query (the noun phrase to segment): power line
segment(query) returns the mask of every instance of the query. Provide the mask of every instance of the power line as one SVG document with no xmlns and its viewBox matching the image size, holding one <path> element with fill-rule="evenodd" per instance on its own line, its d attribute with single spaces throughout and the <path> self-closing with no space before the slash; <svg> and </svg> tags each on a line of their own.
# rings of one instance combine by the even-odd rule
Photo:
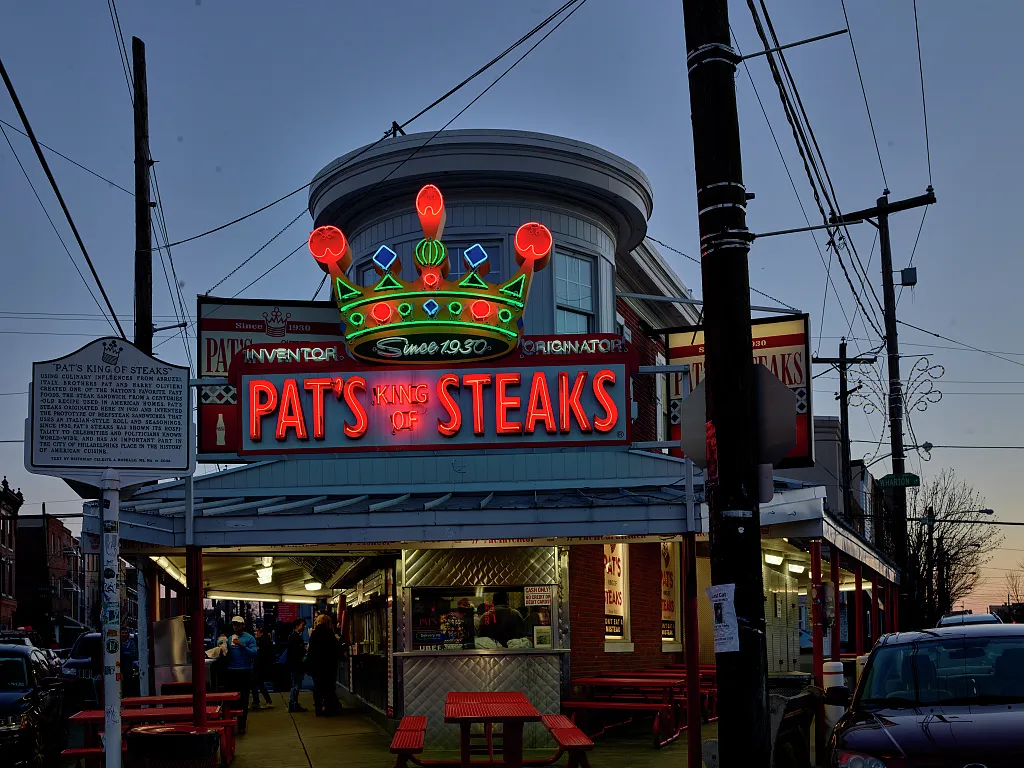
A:
<svg viewBox="0 0 1024 768">
<path fill-rule="evenodd" d="M 647 234 L 646 238 L 659 245 L 700 265 L 700 261 L 694 257 L 675 248 Z M 795 312 L 800 312 L 800 310 L 764 292 L 750 286 L 751 291 Z"/>
<path fill-rule="evenodd" d="M 18 154 L 2 126 L 0 126 L 0 133 L 2 133 L 35 197 L 68 256 L 86 288 L 101 313 L 103 308 L 67 246 L 37 191 Z M 110 325 L 111 330 L 117 332 L 107 315 L 103 315 L 103 319 Z"/>
<path fill-rule="evenodd" d="M 251 255 L 244 260 L 205 292 L 207 296 L 217 288 L 241 269 L 266 248 L 308 212 L 304 208 L 300 213 L 281 229 L 277 233 L 261 246 Z"/>
<path fill-rule="evenodd" d="M 840 0 L 845 20 L 859 82 L 876 152 L 884 185 L 888 189 L 888 184 L 880 152 L 878 140 L 875 130 L 861 70 L 854 42 L 853 34 L 844 0 Z"/>
<path fill-rule="evenodd" d="M 134 195 L 131 191 L 111 180 L 76 161 L 44 143 L 39 142 L 40 146 L 52 153 L 112 186 L 130 195 Z M 28 134 L 0 118 L 0 124 L 1 124 L 27 138 Z"/>
<path fill-rule="evenodd" d="M 934 448 L 963 450 L 1024 450 L 1024 445 L 968 445 L 934 444 L 930 447 Z M 872 443 L 875 441 L 861 440 L 853 440 L 850 442 L 859 443 Z"/>
<path fill-rule="evenodd" d="M 930 145 L 928 121 L 925 93 L 925 88 L 923 72 L 923 65 L 918 17 L 917 0 L 913 0 L 914 21 L 921 90 L 921 96 L 923 120 L 928 175 L 929 179 L 929 188 L 932 184 L 932 170 L 930 152 Z"/>
<path fill-rule="evenodd" d="M 99 290 L 121 337 L 127 340 L 123 330 L 77 228 L 36 138 L 2 60 L 0 58 L 0 73 L 35 151 L 38 159 L 43 169 L 88 265 Z"/>
<path fill-rule="evenodd" d="M 900 324 L 912 328 L 921 332 L 977 352 L 985 354 L 1019 366 L 1024 367 L 1024 362 L 1013 360 L 997 353 L 981 349 L 972 345 L 967 344 L 937 333 L 922 328 L 907 322 L 900 320 L 896 320 Z"/>
<path fill-rule="evenodd" d="M 506 50 L 457 86 L 409 119 L 402 123 L 398 128 L 403 128 L 439 104 L 495 64 L 499 60 L 545 27 L 555 18 L 572 5 L 578 3 L 577 8 L 587 0 L 569 0 L 532 29 Z M 312 184 L 312 180 L 269 203 L 251 212 L 211 229 L 169 244 L 168 247 L 180 245 L 213 234 L 254 216 L 305 190 Z M 347 159 L 344 164 L 334 170 L 339 170 L 355 161 L 359 157 L 372 149 L 393 134 L 390 130 L 378 139 Z"/>
<path fill-rule="evenodd" d="M 122 66 L 130 98 L 133 106 L 134 106 L 133 76 L 131 70 L 130 62 L 124 42 L 120 24 L 115 5 L 114 0 L 107 0 L 108 9 Z"/>
<path fill-rule="evenodd" d="M 920 240 L 927 214 L 930 209 L 930 206 L 924 206 L 923 214 L 921 219 L 908 264 L 908 268 L 912 266 Z M 901 283 L 899 293 L 896 300 L 896 304 L 898 305 L 903 293 L 904 286 Z"/>
</svg>

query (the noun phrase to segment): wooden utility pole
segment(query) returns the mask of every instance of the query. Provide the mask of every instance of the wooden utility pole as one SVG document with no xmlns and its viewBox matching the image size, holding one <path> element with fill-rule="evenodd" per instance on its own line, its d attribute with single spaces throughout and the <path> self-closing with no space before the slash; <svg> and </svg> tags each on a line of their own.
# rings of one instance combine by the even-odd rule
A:
<svg viewBox="0 0 1024 768">
<path fill-rule="evenodd" d="M 744 222 L 747 196 L 743 181 L 734 73 L 740 58 L 731 46 L 727 0 L 683 0 L 700 240 L 706 352 L 707 497 L 709 502 L 712 583 L 722 594 L 734 593 L 733 605 L 724 604 L 720 616 L 725 620 L 715 633 L 727 642 L 715 643 L 719 700 L 719 759 L 722 766 L 769 765 L 770 755 L 764 603 L 758 498 L 757 446 L 755 418 L 748 261 L 751 235 Z M 736 619 L 733 623 L 729 609 L 734 606 Z"/>
<path fill-rule="evenodd" d="M 148 104 L 145 52 L 145 45 L 138 37 L 132 37 L 132 51 L 134 82 L 134 137 L 135 159 L 135 218 L 136 232 L 135 269 L 135 345 L 145 353 L 152 354 L 153 346 L 152 236 L 150 190 L 150 171 L 151 163 L 149 147 Z"/>
<path fill-rule="evenodd" d="M 830 216 L 830 224 L 841 224 L 877 218 L 876 225 L 879 231 L 883 288 L 883 303 L 889 385 L 888 396 L 892 473 L 897 476 L 905 474 L 905 458 L 903 427 L 904 406 L 898 340 L 898 330 L 889 224 L 890 214 L 936 203 L 936 198 L 931 185 L 924 195 L 890 203 L 887 190 L 877 199 L 875 207 L 837 216 Z M 892 491 L 894 514 L 892 537 L 894 552 L 900 574 L 900 612 L 906 617 L 921 615 L 908 601 L 913 593 L 908 565 L 909 559 L 907 529 L 907 504 L 905 487 L 897 486 Z"/>
<path fill-rule="evenodd" d="M 848 369 L 850 365 L 876 363 L 877 357 L 864 357 L 848 358 L 846 338 L 841 340 L 838 358 L 824 358 L 814 357 L 812 362 L 816 364 L 828 364 L 837 366 L 840 377 L 840 390 L 837 398 L 840 403 L 841 450 L 841 465 L 840 481 L 842 485 L 841 492 L 843 503 L 843 515 L 849 521 L 853 521 L 853 506 L 851 458 L 851 443 L 849 427 L 849 397 L 852 392 L 849 388 L 848 377 Z M 860 389 L 858 385 L 853 391 Z"/>
</svg>

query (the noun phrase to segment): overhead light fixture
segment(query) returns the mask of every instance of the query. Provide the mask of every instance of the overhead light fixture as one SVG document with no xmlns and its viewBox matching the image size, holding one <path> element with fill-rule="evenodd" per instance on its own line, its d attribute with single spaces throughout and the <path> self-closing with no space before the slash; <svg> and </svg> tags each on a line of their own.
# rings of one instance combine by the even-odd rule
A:
<svg viewBox="0 0 1024 768">
<path fill-rule="evenodd" d="M 188 586 L 185 574 L 179 569 L 165 556 L 151 556 L 151 560 L 167 573 L 170 577 L 177 581 L 184 586 Z"/>
<path fill-rule="evenodd" d="M 274 558 L 271 556 L 265 556 L 261 558 L 262 566 L 267 568 L 272 567 Z"/>
<path fill-rule="evenodd" d="M 321 590 L 323 586 L 321 582 L 315 579 L 309 579 L 304 582 L 304 586 L 307 591 L 317 591 Z"/>
<path fill-rule="evenodd" d="M 281 602 L 297 604 L 316 604 L 316 598 L 295 596 L 287 595 L 289 596 L 282 596 Z"/>
<path fill-rule="evenodd" d="M 789 563 L 787 567 L 789 572 L 797 574 L 802 574 L 806 569 L 804 565 Z"/>
<path fill-rule="evenodd" d="M 783 556 L 772 554 L 765 553 L 764 558 L 765 562 L 770 565 L 779 566 L 783 564 L 784 560 Z"/>
<path fill-rule="evenodd" d="M 839 591 L 842 592 L 852 592 L 856 591 L 856 585 L 852 583 L 848 584 L 840 584 Z"/>
<path fill-rule="evenodd" d="M 246 601 L 252 602 L 275 603 L 282 602 L 304 604 L 314 604 L 317 602 L 316 598 L 297 595 L 271 594 L 257 593 L 233 592 L 210 592 L 206 594 L 206 599 L 217 600 Z"/>
<path fill-rule="evenodd" d="M 271 582 L 273 577 L 273 567 L 260 567 L 256 569 L 256 574 L 257 580 L 260 585 L 265 585 Z"/>
</svg>

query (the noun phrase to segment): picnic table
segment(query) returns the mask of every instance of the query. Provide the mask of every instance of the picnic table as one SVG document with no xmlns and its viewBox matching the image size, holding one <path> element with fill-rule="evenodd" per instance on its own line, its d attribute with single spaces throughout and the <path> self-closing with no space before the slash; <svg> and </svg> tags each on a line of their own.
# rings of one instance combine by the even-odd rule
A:
<svg viewBox="0 0 1024 768">
<path fill-rule="evenodd" d="M 122 698 L 122 707 L 129 708 L 148 706 L 157 707 L 180 706 L 191 706 L 193 699 L 192 694 L 172 694 L 168 695 L 158 695 L 131 697 Z M 236 692 L 209 692 L 206 696 L 208 704 L 220 704 L 235 703 L 240 700 L 240 694 Z"/>
<path fill-rule="evenodd" d="M 462 768 L 471 768 L 471 728 L 474 723 L 482 723 L 488 735 L 494 723 L 502 723 L 503 738 L 502 763 L 493 762 L 493 754 L 489 755 L 491 765 L 500 765 L 509 768 L 523 768 L 523 727 L 525 722 L 541 722 L 541 714 L 522 692 L 449 692 L 446 697 L 444 716 L 445 722 L 458 724 L 460 728 L 460 755 Z"/>
<path fill-rule="evenodd" d="M 122 726 L 170 722 L 192 722 L 193 716 L 192 706 L 182 707 L 144 708 L 123 708 L 121 714 Z M 95 742 L 95 732 L 105 723 L 105 713 L 103 709 L 97 710 L 81 710 L 68 718 L 68 723 L 85 725 L 86 732 L 86 746 L 92 746 Z M 221 711 L 221 706 L 207 706 L 207 716 L 212 720 L 218 718 Z"/>
<path fill-rule="evenodd" d="M 584 691 L 584 699 L 563 702 L 563 708 L 571 711 L 580 710 L 595 710 L 633 712 L 653 712 L 655 716 L 653 734 L 655 747 L 662 747 L 674 741 L 681 734 L 683 720 L 682 711 L 686 705 L 685 695 L 677 697 L 676 693 L 685 694 L 686 675 L 674 675 L 632 673 L 621 676 L 573 678 L 572 685 Z M 621 722 L 606 725 L 590 737 L 598 736 L 609 728 L 625 724 Z"/>
</svg>

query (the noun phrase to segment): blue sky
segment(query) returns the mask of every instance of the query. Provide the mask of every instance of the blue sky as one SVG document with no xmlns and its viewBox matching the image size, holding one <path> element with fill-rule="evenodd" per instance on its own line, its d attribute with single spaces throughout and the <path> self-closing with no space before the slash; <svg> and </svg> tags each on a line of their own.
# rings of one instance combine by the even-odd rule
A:
<svg viewBox="0 0 1024 768">
<path fill-rule="evenodd" d="M 179 240 L 248 212 L 307 182 L 324 164 L 411 116 L 554 10 L 556 2 L 501 3 L 464 1 L 366 3 L 193 1 L 119 6 L 123 32 L 147 41 L 151 139 L 170 237 Z M 1015 318 L 1023 269 L 1017 252 L 1015 182 L 1022 165 L 1020 74 L 1024 60 L 1017 33 L 1024 21 L 1024 5 L 991 0 L 968 4 L 934 0 L 918 4 L 931 136 L 933 180 L 939 202 L 925 222 L 914 260 L 921 284 L 899 303 L 901 319 L 978 347 L 1006 352 L 1016 364 L 974 352 L 926 347 L 954 345 L 902 327 L 903 352 L 926 355 L 945 368 L 942 402 L 912 417 L 917 436 L 936 444 L 1020 444 L 1024 417 L 1019 405 L 1024 392 L 1024 348 Z M 656 200 L 649 234 L 688 253 L 696 253 L 696 217 L 682 16 L 679 1 L 590 1 L 451 127 L 515 128 L 563 135 L 600 145 L 639 165 L 652 180 Z M 105 2 L 38 1 L 10 6 L 0 32 L 4 60 L 40 140 L 130 189 L 133 175 L 131 106 Z M 0 284 L 0 334 L 6 347 L 0 392 L 24 392 L 32 361 L 64 354 L 107 328 L 27 186 L 7 143 L 0 140 L 0 223 L 7 276 Z M 911 0 L 855 0 L 847 4 L 892 198 L 920 195 L 928 184 Z M 844 210 L 870 206 L 884 188 L 847 37 L 838 37 L 789 52 L 790 64 Z M 840 300 L 830 290 L 822 310 L 825 270 L 810 234 L 757 240 L 750 256 L 751 285 L 810 313 L 822 355 L 834 355 L 856 305 L 839 268 L 831 267 Z M 52 156 L 54 172 L 123 323 L 132 322 L 133 202 L 127 194 Z M 744 69 L 737 78 L 746 185 L 755 195 L 747 221 L 754 232 L 803 226 L 802 214 Z M 242 224 L 175 249 L 173 258 L 191 308 L 196 293 L 204 292 L 301 212 L 305 197 L 301 194 Z M 950 465 L 976 486 L 1004 520 L 1022 519 L 1017 507 L 1017 452 L 935 450 L 924 476 Z M 781 39 L 796 40 L 845 27 L 840 0 L 776 0 L 768 4 Z M 812 222 L 814 205 L 764 58 L 751 60 L 749 68 Z M 321 275 L 302 250 L 245 296 L 309 299 Z M 62 482 L 25 474 L 19 444 L 0 445 L 0 467 L 33 503 L 74 498 Z M 233 294 L 300 243 L 309 229 L 305 216 L 218 290 Z M 80 257 L 26 139 L 7 132 L 76 259 Z M 921 220 L 918 211 L 893 219 L 894 265 L 906 266 Z M 20 395 L 1 395 L 0 438 L 20 438 L 27 400 Z M 419 119 L 409 130 L 436 130 L 480 91 L 481 82 Z M 745 3 L 731 2 L 733 27 L 744 52 L 759 48 Z M 879 294 L 878 254 L 869 224 L 851 229 Z M 1009 535 L 989 566 L 1007 569 L 1024 553 L 1024 536 Z M 828 373 L 816 380 L 817 413 L 835 413 L 835 381 Z M 878 437 L 879 416 L 855 414 L 851 422 L 855 440 Z M 666 252 L 680 276 L 700 294 L 697 265 Z M 157 314 L 173 314 L 161 267 L 155 266 Z M 1003 571 L 985 570 L 981 603 L 1001 592 Z M 875 341 L 858 318 L 850 346 L 871 347 Z M 159 347 L 172 362 L 185 362 L 180 340 Z M 0 97 L 0 118 L 17 125 L 17 114 L 5 94 Z"/>
</svg>

